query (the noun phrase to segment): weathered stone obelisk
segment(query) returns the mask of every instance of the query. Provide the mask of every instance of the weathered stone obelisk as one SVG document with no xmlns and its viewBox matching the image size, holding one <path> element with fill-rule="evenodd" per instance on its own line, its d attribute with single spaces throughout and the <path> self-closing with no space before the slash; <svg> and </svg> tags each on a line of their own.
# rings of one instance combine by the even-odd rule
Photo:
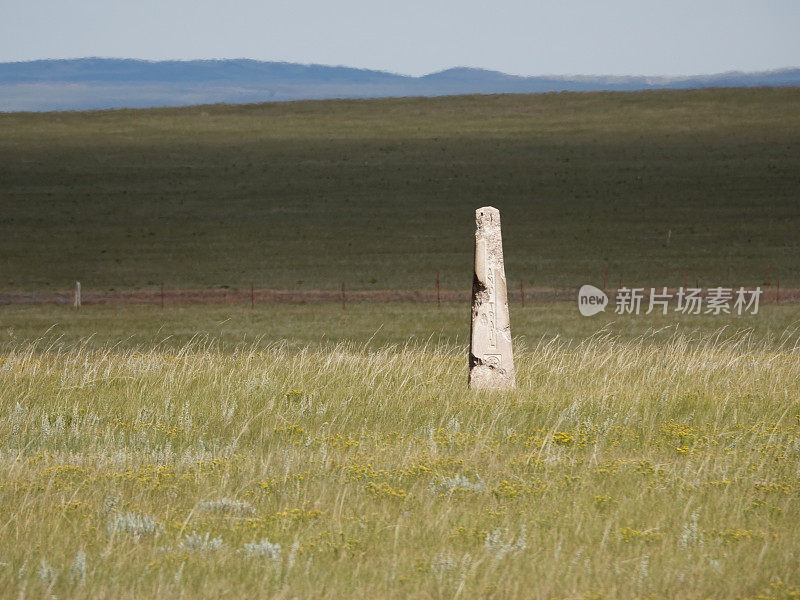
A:
<svg viewBox="0 0 800 600">
<path fill-rule="evenodd" d="M 472 300 L 471 344 L 469 358 L 469 385 L 471 389 L 504 390 L 515 388 L 515 379 L 506 282 L 504 267 L 499 210 L 492 207 L 483 207 L 476 210 L 475 255 Z"/>
</svg>

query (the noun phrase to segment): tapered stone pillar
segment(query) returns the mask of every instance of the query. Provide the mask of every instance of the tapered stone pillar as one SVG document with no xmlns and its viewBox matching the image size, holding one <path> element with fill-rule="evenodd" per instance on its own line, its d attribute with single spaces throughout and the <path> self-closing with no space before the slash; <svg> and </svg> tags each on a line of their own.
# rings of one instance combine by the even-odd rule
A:
<svg viewBox="0 0 800 600">
<path fill-rule="evenodd" d="M 515 388 L 515 379 L 506 282 L 504 267 L 499 210 L 492 207 L 483 207 L 476 210 L 475 255 L 472 301 L 471 344 L 469 358 L 469 385 L 471 389 L 504 390 Z"/>
</svg>

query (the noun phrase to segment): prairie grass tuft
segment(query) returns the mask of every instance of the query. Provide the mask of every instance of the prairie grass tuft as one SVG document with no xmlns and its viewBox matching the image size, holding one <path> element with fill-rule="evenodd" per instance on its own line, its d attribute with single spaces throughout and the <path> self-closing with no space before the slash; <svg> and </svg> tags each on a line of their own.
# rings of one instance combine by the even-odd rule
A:
<svg viewBox="0 0 800 600">
<path fill-rule="evenodd" d="M 485 490 L 486 486 L 480 476 L 476 474 L 476 481 L 472 481 L 464 475 L 458 474 L 451 477 L 441 476 L 431 481 L 428 491 L 433 494 L 446 494 L 458 491 L 481 492 Z"/>
<path fill-rule="evenodd" d="M 192 532 L 184 537 L 179 543 L 179 549 L 191 552 L 197 551 L 202 552 L 211 552 L 219 550 L 224 547 L 224 540 L 219 536 L 211 538 L 211 534 L 207 532 L 203 535 Z"/>
<path fill-rule="evenodd" d="M 243 516 L 251 515 L 255 513 L 255 509 L 250 503 L 243 501 L 239 501 L 225 498 L 209 501 L 203 501 L 198 504 L 198 511 Z"/>
<path fill-rule="evenodd" d="M 156 536 L 163 532 L 163 528 L 158 522 L 155 517 L 139 512 L 128 512 L 124 514 L 114 514 L 110 516 L 107 522 L 107 529 L 110 534 L 125 533 L 129 534 L 135 538 L 150 537 Z"/>
<path fill-rule="evenodd" d="M 281 545 L 276 543 L 272 543 L 267 539 L 265 538 L 258 542 L 245 543 L 241 551 L 248 557 L 268 558 L 276 561 L 281 559 Z"/>
</svg>

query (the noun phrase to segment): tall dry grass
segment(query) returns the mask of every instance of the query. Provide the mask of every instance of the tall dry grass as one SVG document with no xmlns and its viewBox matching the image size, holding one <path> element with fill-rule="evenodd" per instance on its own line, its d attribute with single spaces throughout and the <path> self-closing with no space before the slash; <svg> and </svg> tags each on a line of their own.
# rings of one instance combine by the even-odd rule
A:
<svg viewBox="0 0 800 600">
<path fill-rule="evenodd" d="M 506 395 L 468 392 L 463 351 L 448 345 L 290 347 L 284 344 L 222 352 L 211 340 L 199 338 L 177 350 L 154 345 L 151 352 L 40 342 L 7 345 L 0 355 L 0 584 L 3 597 L 139 598 L 143 597 L 406 598 L 697 598 L 796 597 L 800 592 L 798 559 L 800 478 L 800 350 L 788 339 L 781 350 L 746 336 L 623 340 L 601 333 L 583 342 L 544 341 L 516 351 L 519 389 Z"/>
</svg>

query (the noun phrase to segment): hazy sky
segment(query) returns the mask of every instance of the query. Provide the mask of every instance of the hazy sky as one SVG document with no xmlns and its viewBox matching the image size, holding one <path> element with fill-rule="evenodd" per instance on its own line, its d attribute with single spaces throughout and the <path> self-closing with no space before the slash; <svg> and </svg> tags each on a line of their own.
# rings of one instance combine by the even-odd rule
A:
<svg viewBox="0 0 800 600">
<path fill-rule="evenodd" d="M 389 3 L 372 0 L 260 0 L 0 0 L 0 61 L 96 56 L 152 59 L 243 58 L 355 66 L 418 75 L 455 66 L 483 67 L 518 74 L 695 74 L 737 70 L 762 70 L 800 65 L 800 0 L 482 0 L 405 0 Z"/>
</svg>

